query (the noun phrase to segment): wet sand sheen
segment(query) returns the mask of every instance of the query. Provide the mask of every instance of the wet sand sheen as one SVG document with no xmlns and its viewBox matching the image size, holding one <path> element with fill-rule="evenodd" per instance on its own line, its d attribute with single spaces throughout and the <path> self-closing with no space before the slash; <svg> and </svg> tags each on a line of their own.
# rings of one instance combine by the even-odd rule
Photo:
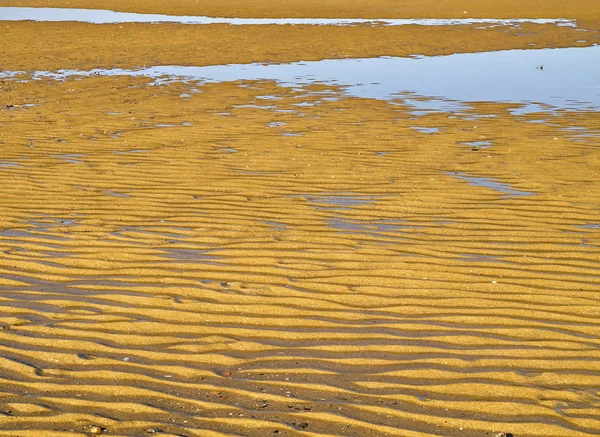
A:
<svg viewBox="0 0 600 437">
<path fill-rule="evenodd" d="M 357 97 L 331 84 L 284 86 L 268 80 L 198 84 L 175 81 L 156 86 L 151 78 L 116 76 L 76 80 L 0 81 L 0 178 L 3 183 L 0 222 L 0 378 L 0 436 L 124 435 L 248 436 L 490 436 L 494 433 L 545 437 L 588 436 L 600 433 L 599 354 L 600 218 L 598 112 L 591 110 L 524 112 L 521 103 L 457 102 L 449 112 L 421 107 L 430 95 L 411 95 L 393 105 L 384 100 Z M 101 68 L 113 68 L 120 56 L 108 50 Z M 8 52 L 6 69 L 17 70 L 22 58 Z M 146 64 L 149 57 L 140 56 L 132 67 Z"/>
<path fill-rule="evenodd" d="M 305 95 L 264 82 L 245 87 L 229 84 L 207 84 L 194 98 L 180 99 L 187 86 L 144 87 L 141 78 L 94 78 L 61 84 L 12 84 L 11 97 L 25 96 L 35 89 L 43 106 L 2 112 L 17 127 L 3 133 L 7 161 L 20 163 L 0 170 L 13 183 L 5 189 L 3 207 L 4 347 L 5 407 L 12 415 L 3 419 L 8 428 L 63 429 L 72 421 L 80 432 L 94 423 L 120 435 L 139 435 L 156 427 L 175 434 L 204 435 L 206 429 L 260 436 L 278 431 L 288 435 L 480 435 L 491 430 L 506 430 L 519 435 L 585 435 L 595 427 L 597 348 L 598 231 L 584 226 L 597 220 L 598 193 L 589 186 L 595 170 L 580 170 L 580 157 L 599 158 L 591 143 L 575 145 L 555 127 L 526 122 L 499 105 L 477 108 L 453 120 L 436 113 L 413 120 L 402 108 L 363 99 L 345 99 L 297 108 L 297 101 L 317 102 L 319 95 Z M 507 198 L 490 187 L 474 186 L 445 174 L 448 170 L 492 177 L 535 196 Z M 457 143 L 494 137 L 494 146 L 481 155 Z M 556 123 L 598 123 L 596 114 L 555 116 Z M 249 107 L 262 95 L 274 95 L 278 113 Z M 438 125 L 445 141 L 432 134 L 414 132 L 413 125 Z M 566 174 L 579 174 L 569 185 L 555 185 L 557 165 Z M 146 129 L 175 119 L 188 121 L 188 126 Z M 474 122 L 468 119 L 486 112 L 498 115 Z M 290 140 L 281 130 L 308 132 Z M 77 164 L 60 157 L 66 152 L 78 154 Z M 186 259 L 167 255 L 187 250 Z M 539 144 L 526 138 L 555 138 Z M 274 120 L 289 124 L 269 128 Z M 239 153 L 220 152 L 225 145 Z M 20 145 L 28 137 L 34 148 Z"/>
</svg>

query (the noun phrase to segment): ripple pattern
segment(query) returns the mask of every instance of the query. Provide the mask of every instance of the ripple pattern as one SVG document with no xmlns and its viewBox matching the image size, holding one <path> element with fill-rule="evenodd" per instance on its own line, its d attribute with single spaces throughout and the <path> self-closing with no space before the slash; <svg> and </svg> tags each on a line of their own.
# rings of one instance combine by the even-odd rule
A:
<svg viewBox="0 0 600 437">
<path fill-rule="evenodd" d="M 1 180 L 0 251 L 0 436 L 150 435 L 221 436 L 484 436 L 499 435 L 558 437 L 600 434 L 600 186 L 600 150 L 594 137 L 573 138 L 566 126 L 600 129 L 600 118 L 596 112 L 555 114 L 552 123 L 532 123 L 536 114 L 511 115 L 511 104 L 477 104 L 452 117 L 442 113 L 413 114 L 409 104 L 342 97 L 335 88 L 315 85 L 301 89 L 280 88 L 269 82 L 207 84 L 196 90 L 193 84 L 148 85 L 146 78 L 94 77 L 65 83 L 2 81 L 3 97 L 18 107 L 0 109 Z M 496 185 L 472 184 L 454 174 L 491 180 L 529 196 L 506 196 Z M 464 147 L 474 141 L 488 141 L 489 148 Z M 438 127 L 435 133 L 417 132 L 415 126 Z"/>
</svg>

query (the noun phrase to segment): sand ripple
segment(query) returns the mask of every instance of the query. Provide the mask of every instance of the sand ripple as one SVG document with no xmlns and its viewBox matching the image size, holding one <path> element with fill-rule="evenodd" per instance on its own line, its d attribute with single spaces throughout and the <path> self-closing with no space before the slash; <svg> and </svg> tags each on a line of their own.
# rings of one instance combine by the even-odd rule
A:
<svg viewBox="0 0 600 437">
<path fill-rule="evenodd" d="M 193 85 L 146 86 L 141 78 L 88 78 L 80 81 L 28 83 L 4 82 L 6 98 L 23 105 L 34 98 L 40 106 L 0 110 L 2 179 L 0 314 L 0 436 L 85 435 L 96 425 L 112 435 L 263 436 L 276 434 L 294 436 L 481 436 L 499 432 L 542 437 L 586 436 L 600 433 L 599 212 L 598 166 L 600 159 L 596 138 L 572 139 L 565 126 L 600 127 L 597 113 L 555 114 L 553 124 L 529 123 L 536 115 L 513 116 L 510 105 L 481 104 L 450 119 L 447 114 L 427 114 L 416 120 L 401 106 L 361 99 L 322 100 L 322 95 L 280 88 L 269 82 L 206 85 L 190 98 L 181 98 Z M 494 186 L 474 185 L 454 174 L 493 179 L 529 196 L 508 196 Z M 262 95 L 277 95 L 270 110 L 256 108 Z M 465 146 L 465 142 L 488 141 L 493 145 L 485 150 Z M 437 126 L 438 133 L 419 133 L 413 126 Z"/>
</svg>

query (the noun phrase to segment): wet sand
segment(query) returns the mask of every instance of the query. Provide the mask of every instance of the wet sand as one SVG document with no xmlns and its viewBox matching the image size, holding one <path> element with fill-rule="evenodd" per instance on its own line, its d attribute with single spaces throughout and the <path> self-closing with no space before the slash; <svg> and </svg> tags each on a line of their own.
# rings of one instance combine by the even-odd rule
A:
<svg viewBox="0 0 600 437">
<path fill-rule="evenodd" d="M 168 2 L 159 0 L 0 0 L 0 6 L 47 7 L 106 9 L 120 11 L 144 13 L 159 13 L 181 15 L 199 15 L 233 17 L 345 17 L 379 18 L 383 17 L 398 18 L 461 18 L 466 16 L 478 18 L 520 18 L 524 17 L 557 18 L 573 18 L 598 20 L 600 7 L 596 2 L 585 0 L 551 0 L 527 2 L 516 0 L 506 0 L 502 2 L 487 0 L 447 0 L 438 2 L 415 0 L 407 0 L 400 2 L 388 0 L 346 2 L 342 0 L 330 0 L 326 2 L 318 0 L 307 0 L 300 2 L 293 0 L 284 0 L 276 2 L 269 0 L 235 0 L 224 3 L 207 0 L 172 0 Z"/>
<path fill-rule="evenodd" d="M 365 57 L 425 55 L 432 56 L 497 50 L 589 46 L 600 43 L 600 27 L 586 31 L 552 24 L 525 24 L 518 27 L 511 27 L 449 26 L 432 27 L 426 26 L 371 27 L 367 26 L 258 26 L 147 24 L 121 24 L 107 25 L 51 23 L 9 22 L 0 41 L 0 60 L 12 69 L 26 70 L 89 69 L 100 67 L 113 67 L 128 68 L 157 65 L 217 65 L 235 63 L 269 62 L 274 63 L 300 61 Z M 27 56 L 23 56 L 22 47 L 27 47 Z"/>
<path fill-rule="evenodd" d="M 519 28 L 322 27 L 194 26 L 155 24 L 9 23 L 0 42 L 3 70 L 23 70 L 22 80 L 0 79 L 0 209 L 0 378 L 0 436 L 156 435 L 215 436 L 487 436 L 500 435 L 554 437 L 597 435 L 600 431 L 600 272 L 600 114 L 589 110 L 519 113 L 517 103 L 479 102 L 455 112 L 421 111 L 406 102 L 353 97 L 329 83 L 287 88 L 273 81 L 206 83 L 174 81 L 158 86 L 149 78 L 124 76 L 29 80 L 33 71 L 44 70 L 266 62 L 355 57 L 435 55 L 519 48 L 571 47 L 596 43 L 598 22 L 587 21 L 587 32 L 551 25 L 523 25 Z M 224 16 L 312 16 L 454 17 L 468 6 L 469 16 L 591 18 L 597 7 L 595 1 L 497 7 L 454 1 L 426 9 L 421 2 L 408 2 L 401 12 L 394 3 L 367 2 L 363 14 L 347 4 L 301 2 L 284 15 L 286 3 L 233 3 L 227 8 L 206 2 L 110 2 L 0 1 L 0 5 L 98 7 L 140 12 Z"/>
</svg>

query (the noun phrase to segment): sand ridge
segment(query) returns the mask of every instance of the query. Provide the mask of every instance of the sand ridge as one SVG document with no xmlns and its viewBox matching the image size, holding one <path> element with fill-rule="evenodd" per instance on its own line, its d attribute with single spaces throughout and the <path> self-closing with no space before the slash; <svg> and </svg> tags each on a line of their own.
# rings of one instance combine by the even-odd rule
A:
<svg viewBox="0 0 600 437">
<path fill-rule="evenodd" d="M 588 31 L 551 24 L 523 24 L 515 27 L 447 26 L 400 26 L 396 27 L 340 26 L 239 26 L 217 25 L 137 24 L 98 25 L 79 23 L 49 23 L 9 22 L 3 30 L 3 37 L 0 42 L 0 60 L 14 70 L 44 70 L 110 68 L 133 68 L 158 65 L 204 65 L 241 64 L 261 62 L 276 63 L 330 59 L 423 55 L 432 56 L 486 51 L 536 48 L 585 47 L 600 43 L 600 22 L 589 23 Z M 22 56 L 22 47 L 27 47 L 28 56 Z"/>
<path fill-rule="evenodd" d="M 364 1 L 364 0 L 350 2 L 339 0 L 307 0 L 300 2 L 292 0 L 284 0 L 276 2 L 269 0 L 236 0 L 225 2 L 217 2 L 206 0 L 171 0 L 167 2 L 163 0 L 132 0 L 125 2 L 118 0 L 0 0 L 0 6 L 49 7 L 104 9 L 127 12 L 182 15 L 195 15 L 256 18 L 262 17 L 383 18 L 461 18 L 465 17 L 482 18 L 557 18 L 600 19 L 600 7 L 596 2 L 588 0 L 573 0 L 569 1 L 557 0 L 538 0 L 526 2 L 515 0 L 494 1 L 490 0 L 451 0 L 437 1 L 405 0 L 401 2 L 390 0 Z"/>
</svg>

